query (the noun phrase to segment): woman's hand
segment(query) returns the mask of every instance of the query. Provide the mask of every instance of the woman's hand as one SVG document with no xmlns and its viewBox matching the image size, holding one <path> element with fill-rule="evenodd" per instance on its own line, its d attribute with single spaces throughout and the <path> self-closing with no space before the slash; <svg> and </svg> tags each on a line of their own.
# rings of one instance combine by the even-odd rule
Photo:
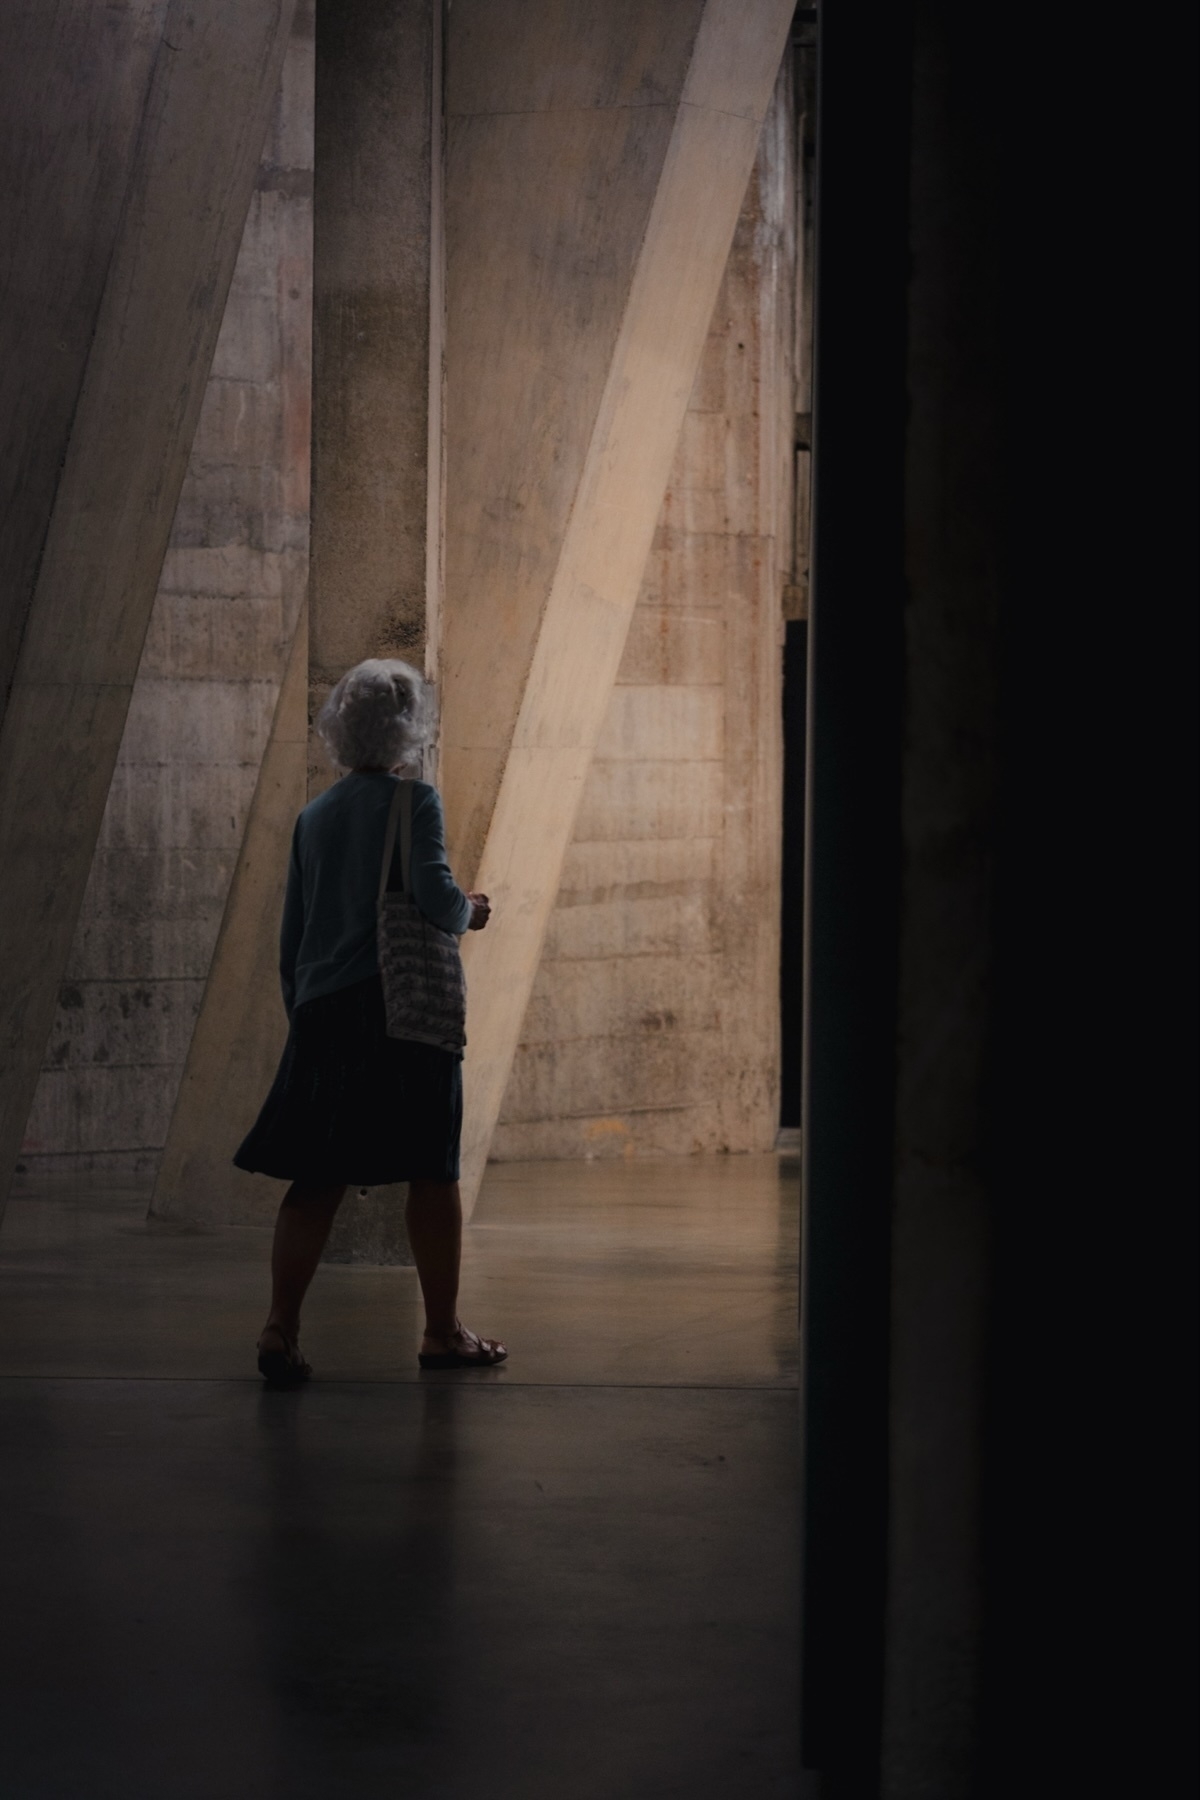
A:
<svg viewBox="0 0 1200 1800">
<path fill-rule="evenodd" d="M 468 893 L 467 897 L 471 903 L 472 910 L 468 930 L 482 930 L 487 924 L 490 917 L 490 902 L 486 894 Z"/>
</svg>

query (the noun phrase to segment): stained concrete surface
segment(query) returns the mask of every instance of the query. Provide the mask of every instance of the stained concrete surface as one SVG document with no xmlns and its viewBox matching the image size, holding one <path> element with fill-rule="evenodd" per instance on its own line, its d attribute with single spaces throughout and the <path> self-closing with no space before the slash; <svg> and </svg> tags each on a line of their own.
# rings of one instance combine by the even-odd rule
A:
<svg viewBox="0 0 1200 1800">
<path fill-rule="evenodd" d="M 446 110 L 446 536 L 441 645 L 439 781 L 445 801 L 450 861 L 466 884 L 492 896 L 492 924 L 462 945 L 473 1015 L 464 1064 L 463 1192 L 468 1211 L 476 1201 L 594 750 L 605 718 L 794 8 L 782 0 L 706 0 L 667 7 L 578 8 L 556 0 L 480 0 L 448 11 Z M 518 1154 L 546 1154 L 547 1145 L 520 1145 Z"/>
<path fill-rule="evenodd" d="M 690 397 L 616 679 L 586 779 L 490 1153 L 498 1159 L 570 1159 L 624 1148 L 639 1156 L 770 1149 L 779 1119 L 779 986 L 781 755 L 780 593 L 791 554 L 793 409 L 794 119 L 786 57 L 764 127 Z"/>
<path fill-rule="evenodd" d="M 760 1158 L 493 1166 L 467 1241 L 464 1314 L 511 1342 L 509 1366 L 477 1375 L 420 1377 L 415 1367 L 415 1275 L 408 1269 L 321 1268 L 306 1317 L 305 1344 L 320 1379 L 300 1394 L 266 1394 L 253 1374 L 252 1341 L 260 1321 L 268 1235 L 249 1228 L 204 1233 L 144 1222 L 142 1197 L 127 1185 L 72 1192 L 41 1177 L 17 1192 L 0 1240 L 0 1486 L 7 1523 L 0 1552 L 2 1788 L 12 1800 L 299 1797 L 628 1800 L 790 1795 L 795 1785 L 795 1164 Z"/>
<path fill-rule="evenodd" d="M 70 1156 L 105 1156 L 149 1169 L 163 1145 L 202 1001 L 224 912 L 259 775 L 308 577 L 313 197 L 313 4 L 299 1 L 145 639 L 88 880 L 24 1138 L 24 1152 L 62 1163 Z M 272 885 L 271 952 L 259 961 L 271 977 L 292 820 L 305 801 L 305 752 L 301 744 L 298 779 L 276 804 L 288 813 L 282 857 L 258 856 Z M 268 1085 L 287 1031 L 275 979 L 264 1004 L 257 995 Z M 268 787 L 284 789 L 277 772 L 267 768 Z"/>
<path fill-rule="evenodd" d="M 97 250 L 106 265 L 83 368 L 63 340 L 81 378 L 75 399 L 56 382 L 54 404 L 68 407 L 69 428 L 33 434 L 40 464 L 51 437 L 64 447 L 57 479 L 40 496 L 32 590 L 12 597 L 25 616 L 0 741 L 0 843 L 8 878 L 0 891 L 0 1135 L 5 1189 L 24 1135 L 85 890 L 244 227 L 295 8 L 295 0 L 185 0 L 162 9 L 132 157 L 107 244 L 76 232 L 74 221 L 92 202 L 94 189 L 61 185 L 71 166 L 46 153 L 60 108 L 39 109 L 37 96 L 54 89 L 59 58 L 88 68 L 87 85 L 103 84 L 108 58 L 91 59 L 83 6 L 58 8 L 31 64 L 2 62 L 5 103 L 15 91 L 34 96 L 26 156 L 50 169 L 54 192 L 8 179 L 0 187 L 41 217 L 40 231 L 86 252 L 17 263 L 31 280 L 18 314 L 61 313 L 52 290 L 80 278 L 91 291 Z M 9 443 L 0 494 L 24 474 L 24 442 Z M 17 359 L 34 368 L 41 333 L 18 338 Z M 98 138 L 86 141 L 109 174 L 107 131 L 97 118 Z"/>
</svg>

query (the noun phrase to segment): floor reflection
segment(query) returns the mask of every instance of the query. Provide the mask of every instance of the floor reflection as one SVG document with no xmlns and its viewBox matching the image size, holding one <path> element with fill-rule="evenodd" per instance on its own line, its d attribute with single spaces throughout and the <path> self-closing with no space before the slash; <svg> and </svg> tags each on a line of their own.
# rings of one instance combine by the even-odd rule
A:
<svg viewBox="0 0 1200 1800">
<path fill-rule="evenodd" d="M 507 1165 L 493 1170 L 469 1237 L 463 1314 L 512 1342 L 508 1366 L 462 1375 L 418 1375 L 413 1271 L 323 1268 L 305 1316 L 305 1346 L 320 1379 L 294 1394 L 264 1392 L 252 1364 L 264 1293 L 266 1233 L 148 1230 L 127 1193 L 24 1195 L 12 1203 L 0 1243 L 0 1496 L 9 1525 L 0 1539 L 0 1791 L 40 1800 L 564 1800 L 724 1800 L 747 1791 L 768 1800 L 794 1793 L 796 1538 L 795 1254 L 798 1184 L 779 1160 L 768 1158 L 686 1158 L 654 1165 Z"/>
<path fill-rule="evenodd" d="M 268 1673 L 267 1684 L 289 1749 L 277 1774 L 288 1781 L 297 1762 L 296 1737 L 319 1740 L 323 1757 L 336 1761 L 349 1752 L 357 1764 L 379 1762 L 421 1794 L 422 1770 L 433 1782 L 432 1752 L 451 1735 L 456 1641 L 455 1500 L 460 1452 L 457 1416 L 461 1395 L 450 1386 L 420 1387 L 415 1411 L 388 1407 L 383 1396 L 368 1410 L 325 1405 L 319 1386 L 295 1393 L 261 1393 L 256 1404 L 265 1492 L 260 1548 L 251 1572 Z"/>
</svg>

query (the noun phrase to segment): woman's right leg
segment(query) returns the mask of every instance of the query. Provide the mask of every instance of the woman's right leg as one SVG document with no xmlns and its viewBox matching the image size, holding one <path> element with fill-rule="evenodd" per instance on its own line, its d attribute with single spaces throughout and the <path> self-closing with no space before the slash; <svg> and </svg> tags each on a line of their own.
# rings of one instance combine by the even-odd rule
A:
<svg viewBox="0 0 1200 1800">
<path fill-rule="evenodd" d="M 489 1366 L 505 1359 L 508 1351 L 500 1341 L 481 1337 L 461 1325 L 457 1313 L 462 1233 L 462 1216 L 459 1183 L 418 1179 L 410 1182 L 405 1221 L 425 1303 L 426 1323 L 421 1355 L 422 1367 Z"/>
<path fill-rule="evenodd" d="M 457 1308 L 461 1254 L 462 1216 L 459 1183 L 415 1178 L 410 1183 L 405 1215 L 409 1242 L 413 1252 L 425 1306 L 427 1336 L 441 1339 L 453 1336 L 458 1327 Z"/>
</svg>

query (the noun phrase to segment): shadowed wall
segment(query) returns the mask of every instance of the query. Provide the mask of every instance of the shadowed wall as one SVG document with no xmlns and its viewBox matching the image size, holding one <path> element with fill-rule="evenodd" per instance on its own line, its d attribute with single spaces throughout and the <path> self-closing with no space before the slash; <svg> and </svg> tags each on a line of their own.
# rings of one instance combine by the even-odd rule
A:
<svg viewBox="0 0 1200 1800">
<path fill-rule="evenodd" d="M 312 3 L 298 11 L 254 191 L 46 1057 L 23 1144 L 23 1160 L 152 1169 L 161 1150 L 203 992 L 307 580 L 312 248 Z"/>
</svg>

